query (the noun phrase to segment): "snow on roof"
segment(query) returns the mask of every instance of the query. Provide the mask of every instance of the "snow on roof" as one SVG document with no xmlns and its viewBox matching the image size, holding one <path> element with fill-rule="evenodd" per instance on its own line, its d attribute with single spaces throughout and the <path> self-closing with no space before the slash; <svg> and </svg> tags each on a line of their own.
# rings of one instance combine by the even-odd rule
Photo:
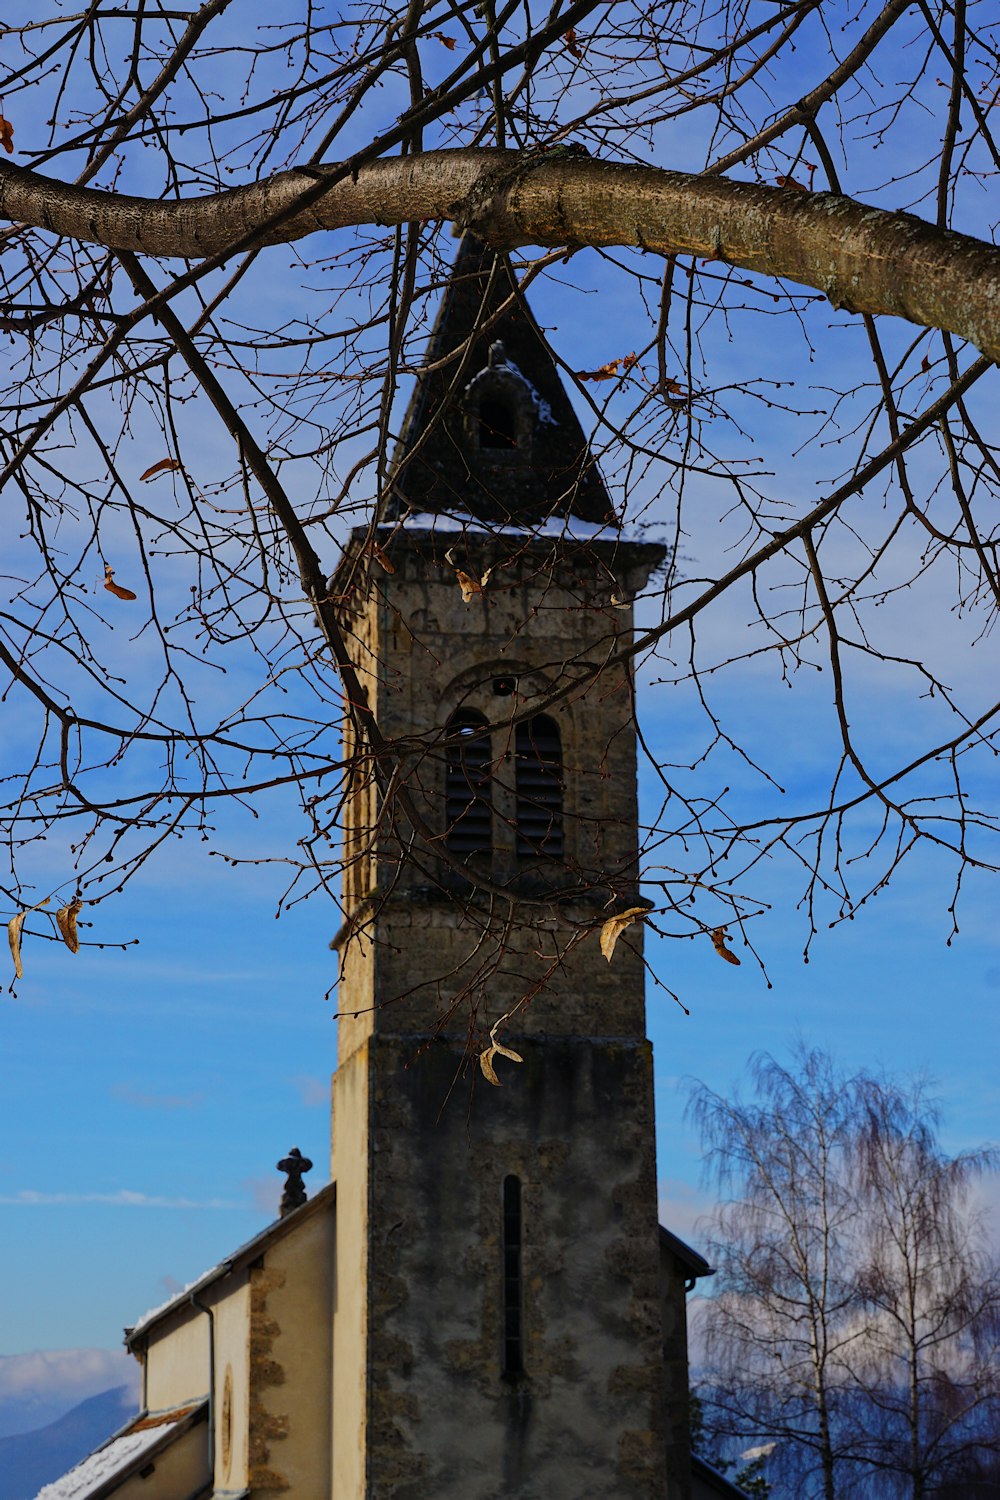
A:
<svg viewBox="0 0 1000 1500">
<path fill-rule="evenodd" d="M 185 1285 L 163 1302 L 146 1311 L 127 1332 L 129 1337 L 141 1331 L 145 1325 L 156 1319 L 174 1305 L 182 1302 L 188 1294 L 215 1279 L 229 1264 L 225 1262 L 213 1267 Z"/>
<path fill-rule="evenodd" d="M 558 425 L 552 414 L 550 403 L 541 396 L 536 388 L 513 361 L 503 358 L 496 363 L 489 365 L 489 369 L 504 371 L 512 376 L 526 388 L 538 414 L 538 419 L 542 424 Z"/>
<path fill-rule="evenodd" d="M 612 522 L 598 523 L 585 521 L 573 516 L 557 516 L 540 523 L 520 527 L 512 523 L 500 525 L 480 522 L 467 513 L 455 514 L 443 512 L 410 512 L 398 522 L 383 522 L 377 528 L 380 532 L 400 529 L 414 531 L 458 532 L 508 535 L 513 533 L 533 537 L 562 538 L 575 541 L 603 540 L 628 543 L 650 540 L 638 534 L 621 530 Z"/>
<path fill-rule="evenodd" d="M 765 1443 L 753 1446 L 738 1454 L 742 1462 L 751 1462 L 759 1458 L 769 1457 L 774 1452 L 778 1445 L 776 1441 Z"/>
<path fill-rule="evenodd" d="M 210 1269 L 162 1304 L 149 1310 L 131 1327 L 125 1329 L 125 1346 L 134 1352 L 135 1343 L 148 1328 L 166 1314 L 190 1300 L 191 1294 L 199 1291 L 232 1272 L 239 1270 L 275 1240 L 291 1232 L 315 1211 L 327 1204 L 335 1194 L 335 1184 L 329 1183 L 319 1190 L 303 1205 L 281 1218 L 276 1219 L 234 1252 L 230 1257 Z"/>
<path fill-rule="evenodd" d="M 155 1449 L 166 1446 L 176 1434 L 174 1429 L 195 1411 L 195 1407 L 188 1406 L 157 1419 L 141 1418 L 120 1434 L 112 1438 L 59 1479 L 43 1487 L 34 1500 L 89 1500 L 139 1464 L 140 1460 Z"/>
</svg>

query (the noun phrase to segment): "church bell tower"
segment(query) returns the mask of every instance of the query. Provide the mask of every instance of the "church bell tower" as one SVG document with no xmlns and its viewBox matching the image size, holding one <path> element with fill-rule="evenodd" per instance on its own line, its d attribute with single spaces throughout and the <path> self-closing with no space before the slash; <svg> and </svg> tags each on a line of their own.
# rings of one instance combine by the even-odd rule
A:
<svg viewBox="0 0 1000 1500">
<path fill-rule="evenodd" d="M 411 810 L 383 802 L 361 756 L 345 803 L 345 922 L 334 943 L 339 955 L 339 1058 L 333 1081 L 333 1177 L 336 1183 L 332 1490 L 335 1500 L 637 1500 L 667 1495 L 651 1047 L 646 1038 L 641 924 L 632 925 L 607 963 L 597 940 L 606 917 L 638 904 L 636 750 L 630 665 L 631 600 L 663 557 L 662 547 L 621 536 L 601 477 L 545 344 L 516 292 L 507 261 L 463 240 L 393 463 L 391 511 L 375 531 L 355 531 L 329 587 L 340 602 L 357 672 L 395 757 Z"/>
</svg>

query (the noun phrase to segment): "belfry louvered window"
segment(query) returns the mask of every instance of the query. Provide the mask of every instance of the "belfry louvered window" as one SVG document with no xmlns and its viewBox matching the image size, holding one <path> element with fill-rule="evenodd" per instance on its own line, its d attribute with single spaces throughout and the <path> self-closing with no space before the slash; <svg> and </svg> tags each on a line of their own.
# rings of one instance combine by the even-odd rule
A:
<svg viewBox="0 0 1000 1500">
<path fill-rule="evenodd" d="M 487 721 L 484 716 L 472 710 L 461 710 L 454 714 L 448 724 L 446 743 L 446 782 L 445 793 L 446 845 L 451 853 L 463 856 L 490 852 L 492 847 L 491 758 L 489 734 L 483 732 Z"/>
<path fill-rule="evenodd" d="M 509 450 L 517 448 L 517 418 L 513 403 L 495 396 L 483 395 L 479 407 L 479 443 L 481 449 L 504 449 Z"/>
<path fill-rule="evenodd" d="M 515 743 L 516 783 L 516 844 L 518 857 L 541 856 L 558 858 L 563 855 L 563 774 L 560 736 L 557 723 L 546 715 L 539 715 L 517 725 Z"/>
</svg>

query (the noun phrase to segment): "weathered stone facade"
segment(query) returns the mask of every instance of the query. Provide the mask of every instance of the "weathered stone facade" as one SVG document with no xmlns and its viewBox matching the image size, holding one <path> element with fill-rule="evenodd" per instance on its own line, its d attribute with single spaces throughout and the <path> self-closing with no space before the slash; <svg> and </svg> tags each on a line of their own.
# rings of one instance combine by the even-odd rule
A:
<svg viewBox="0 0 1000 1500">
<path fill-rule="evenodd" d="M 404 750 L 407 788 L 431 828 L 446 834 L 444 730 L 456 710 L 474 710 L 492 723 L 492 836 L 490 853 L 472 854 L 467 866 L 522 901 L 503 901 L 487 920 L 490 899 L 425 849 L 410 859 L 405 826 L 395 834 L 380 820 L 371 777 L 360 776 L 348 808 L 346 897 L 350 927 L 341 934 L 338 996 L 340 1061 L 375 1029 L 433 1032 L 464 988 L 480 989 L 481 1019 L 487 1026 L 532 992 L 545 997 L 522 1008 L 517 1028 L 584 1035 L 645 1035 L 640 929 L 607 966 L 601 958 L 592 929 L 611 911 L 635 903 L 638 878 L 635 740 L 631 680 L 627 666 L 605 666 L 595 683 L 591 673 L 631 637 L 631 610 L 613 606 L 611 596 L 629 596 L 663 552 L 648 544 L 532 537 L 509 531 L 496 535 L 465 534 L 460 543 L 464 564 L 490 579 L 483 593 L 465 605 L 447 552 L 456 553 L 455 535 L 406 529 L 383 548 L 393 573 L 372 569 L 366 591 L 356 587 L 350 622 L 360 672 L 384 735 Z M 560 857 L 518 859 L 513 742 L 516 726 L 538 706 L 558 725 L 562 748 L 564 835 Z M 460 1007 L 447 1027 L 465 1031 L 468 1011 Z M 349 574 L 356 559 L 349 550 L 340 573 Z"/>
<path fill-rule="evenodd" d="M 570 1497 L 588 1493 L 624 1497 L 662 1495 L 664 1490 L 663 1374 L 656 1229 L 650 1048 L 642 1040 L 517 1039 L 525 1060 L 505 1089 L 479 1089 L 472 1103 L 453 1094 L 465 1058 L 460 1043 L 430 1048 L 413 1067 L 413 1037 L 379 1033 L 360 1046 L 345 1065 L 348 1075 L 364 1069 L 370 1103 L 367 1143 L 360 1139 L 357 1118 L 335 1116 L 334 1161 L 368 1146 L 364 1190 L 367 1234 L 354 1240 L 340 1178 L 338 1182 L 338 1258 L 356 1247 L 366 1293 L 355 1339 L 336 1316 L 334 1341 L 361 1352 L 363 1364 L 347 1377 L 363 1387 L 364 1421 L 335 1407 L 334 1455 L 362 1435 L 368 1487 L 342 1492 L 373 1497 Z M 511 1175 L 519 1180 L 523 1197 L 523 1375 L 504 1371 L 502 1184 Z"/>
<path fill-rule="evenodd" d="M 413 853 L 406 819 L 390 824 L 362 772 L 348 804 L 347 920 L 339 936 L 339 1067 L 334 1079 L 333 1173 L 338 1183 L 338 1262 L 357 1257 L 357 1286 L 336 1314 L 334 1345 L 348 1388 L 335 1410 L 334 1455 L 358 1442 L 337 1500 L 583 1500 L 637 1500 L 666 1495 L 668 1434 L 657 1222 L 651 1049 L 645 1035 L 641 926 L 606 964 L 597 941 L 603 919 L 638 901 L 636 759 L 631 674 L 619 650 L 632 636 L 630 599 L 663 556 L 661 547 L 595 533 L 587 521 L 612 512 L 574 415 L 533 329 L 496 318 L 484 333 L 474 334 L 476 312 L 497 306 L 492 281 L 475 282 L 465 257 L 466 283 L 449 297 L 431 351 L 467 350 L 448 405 L 442 374 L 416 397 L 401 448 L 399 493 L 421 510 L 372 536 L 358 531 L 331 583 L 353 640 L 356 663 L 383 733 L 397 750 L 418 816 L 447 850 L 455 811 L 448 794 L 449 724 L 483 724 L 479 847 L 448 863 L 423 841 Z M 560 827 L 553 854 L 528 847 L 518 789 L 517 732 L 544 713 L 560 755 Z M 519 1368 L 508 1369 L 505 1183 L 518 1184 Z M 525 1061 L 498 1061 L 503 1088 L 483 1082 L 475 1057 L 502 1016 L 502 1037 Z M 491 447 L 477 401 L 510 447 Z"/>
</svg>

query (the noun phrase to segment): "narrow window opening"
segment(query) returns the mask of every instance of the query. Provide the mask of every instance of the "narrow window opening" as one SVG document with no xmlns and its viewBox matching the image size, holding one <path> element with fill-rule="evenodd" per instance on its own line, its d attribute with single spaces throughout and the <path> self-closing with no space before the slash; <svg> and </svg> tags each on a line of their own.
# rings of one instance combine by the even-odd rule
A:
<svg viewBox="0 0 1000 1500">
<path fill-rule="evenodd" d="M 506 1378 L 515 1377 L 524 1373 L 523 1344 L 522 1227 L 521 1184 L 518 1177 L 509 1174 L 503 1181 L 503 1280 L 504 1328 L 503 1373 Z"/>
<path fill-rule="evenodd" d="M 484 396 L 479 405 L 479 445 L 481 449 L 510 450 L 517 448 L 516 415 L 512 404 L 494 397 Z"/>
<path fill-rule="evenodd" d="M 454 715 L 449 723 L 446 742 L 446 780 L 445 793 L 446 845 L 450 852 L 462 856 L 489 853 L 492 847 L 492 814 L 490 798 L 491 763 L 489 735 L 482 731 L 487 722 L 483 716 L 473 711 L 461 711 Z"/>
<path fill-rule="evenodd" d="M 561 745 L 558 725 L 546 715 L 538 715 L 532 719 L 517 726 L 515 742 L 516 784 L 516 848 L 519 857 L 543 856 L 561 858 L 563 853 L 563 779 Z"/>
</svg>

